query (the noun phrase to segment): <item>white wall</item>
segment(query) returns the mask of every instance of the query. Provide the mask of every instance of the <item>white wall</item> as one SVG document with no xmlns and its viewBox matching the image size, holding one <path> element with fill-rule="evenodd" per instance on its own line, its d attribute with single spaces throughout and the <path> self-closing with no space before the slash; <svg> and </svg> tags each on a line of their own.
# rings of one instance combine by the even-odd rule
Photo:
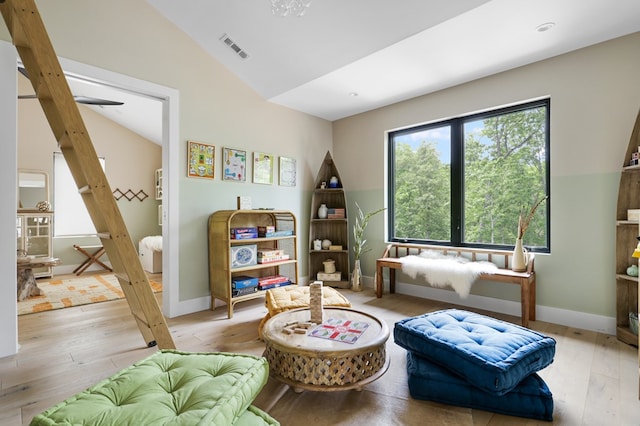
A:
<svg viewBox="0 0 640 426">
<path fill-rule="evenodd" d="M 17 352 L 17 310 L 16 299 L 17 295 L 16 254 L 16 233 L 15 229 L 16 207 L 12 200 L 16 199 L 17 118 L 16 107 L 17 84 L 16 73 L 16 52 L 14 46 L 0 40 L 0 141 L 2 141 L 2 154 L 0 158 L 0 192 L 3 196 L 5 201 L 0 204 L 0 242 L 0 275 L 0 322 L 2 329 L 0 333 L 0 358 Z"/>
</svg>

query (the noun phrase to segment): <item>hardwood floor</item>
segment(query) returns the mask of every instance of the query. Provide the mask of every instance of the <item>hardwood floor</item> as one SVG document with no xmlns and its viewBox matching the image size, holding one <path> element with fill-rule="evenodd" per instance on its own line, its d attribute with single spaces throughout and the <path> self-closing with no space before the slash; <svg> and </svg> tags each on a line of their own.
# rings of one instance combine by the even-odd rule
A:
<svg viewBox="0 0 640 426">
<path fill-rule="evenodd" d="M 19 316 L 20 353 L 0 359 L 0 425 L 27 425 L 34 415 L 153 353 L 156 349 L 146 347 L 124 300 Z M 553 364 L 540 372 L 554 395 L 554 424 L 571 425 L 640 425 L 640 403 L 638 399 L 638 359 L 637 348 L 621 343 L 613 336 L 536 321 L 530 327 L 557 339 L 556 356 Z M 271 378 L 254 403 L 284 424 L 294 426 L 310 422 L 317 425 L 394 425 L 455 424 L 482 425 L 545 424 L 549 423 L 411 399 L 406 382 L 405 352 L 394 343 L 392 336 L 386 344 L 392 362 L 389 371 L 362 391 L 296 393 Z M 238 352 L 261 355 L 265 344 L 258 338 L 257 327 L 266 310 L 262 299 L 237 304 L 233 320 L 226 319 L 226 309 L 222 307 L 167 320 L 179 350 Z M 377 299 L 371 288 L 359 293 L 341 290 L 357 309 L 369 312 L 386 321 L 391 329 L 396 320 L 451 306 L 428 300 L 396 294 Z M 517 323 L 520 318 L 481 312 Z"/>
</svg>

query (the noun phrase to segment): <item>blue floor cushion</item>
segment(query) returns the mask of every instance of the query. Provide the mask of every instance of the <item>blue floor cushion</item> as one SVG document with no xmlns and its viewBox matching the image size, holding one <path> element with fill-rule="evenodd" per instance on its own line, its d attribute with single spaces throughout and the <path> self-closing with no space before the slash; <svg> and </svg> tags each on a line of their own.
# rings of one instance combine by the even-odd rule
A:
<svg viewBox="0 0 640 426">
<path fill-rule="evenodd" d="M 457 309 L 447 309 L 397 321 L 394 328 L 394 339 L 396 344 L 429 360 L 461 377 L 467 382 L 487 392 L 503 395 L 515 388 L 524 378 L 544 368 L 552 363 L 555 353 L 555 340 L 542 334 L 524 327 L 479 314 Z"/>
<path fill-rule="evenodd" d="M 494 412 L 507 415 L 531 418 L 548 421 L 552 421 L 553 410 L 554 406 L 551 392 L 544 381 L 538 374 L 534 373 L 526 377 L 511 391 L 501 396 L 486 392 L 469 384 L 464 380 L 445 369 L 414 353 L 407 351 L 407 371 L 409 375 L 408 385 L 411 396 L 416 399 L 433 401 L 441 403 Z"/>
</svg>

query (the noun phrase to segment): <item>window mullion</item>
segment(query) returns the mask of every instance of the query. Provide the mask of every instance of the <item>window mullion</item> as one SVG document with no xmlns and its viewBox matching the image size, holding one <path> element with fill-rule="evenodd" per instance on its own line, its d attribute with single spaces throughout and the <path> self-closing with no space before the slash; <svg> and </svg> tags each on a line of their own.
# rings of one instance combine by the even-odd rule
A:
<svg viewBox="0 0 640 426">
<path fill-rule="evenodd" d="M 463 208 L 463 186 L 464 182 L 463 173 L 463 140 L 462 121 L 457 119 L 451 120 L 451 216 L 451 241 L 452 245 L 456 246 L 460 244 L 462 240 Z"/>
</svg>

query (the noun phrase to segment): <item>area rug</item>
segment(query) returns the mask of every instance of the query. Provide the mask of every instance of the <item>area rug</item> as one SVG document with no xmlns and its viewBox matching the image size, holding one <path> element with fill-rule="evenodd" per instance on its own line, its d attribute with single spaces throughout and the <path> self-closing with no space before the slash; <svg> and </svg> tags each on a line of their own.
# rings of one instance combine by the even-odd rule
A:
<svg viewBox="0 0 640 426">
<path fill-rule="evenodd" d="M 116 277 L 112 274 L 94 274 L 75 278 L 43 280 L 38 280 L 37 284 L 43 294 L 39 296 L 33 296 L 18 303 L 18 315 L 34 313 L 112 300 L 124 298 L 124 294 Z M 162 291 L 162 285 L 150 279 L 150 284 L 154 293 Z"/>
</svg>

